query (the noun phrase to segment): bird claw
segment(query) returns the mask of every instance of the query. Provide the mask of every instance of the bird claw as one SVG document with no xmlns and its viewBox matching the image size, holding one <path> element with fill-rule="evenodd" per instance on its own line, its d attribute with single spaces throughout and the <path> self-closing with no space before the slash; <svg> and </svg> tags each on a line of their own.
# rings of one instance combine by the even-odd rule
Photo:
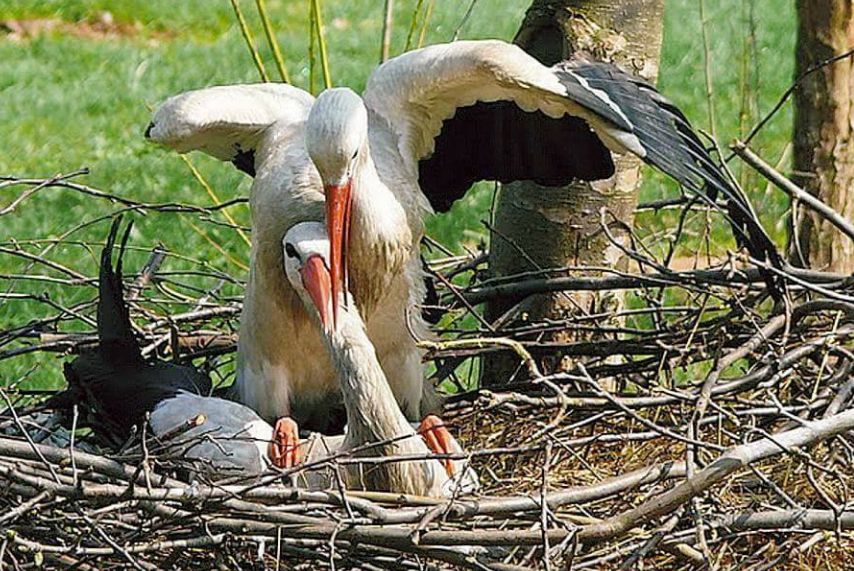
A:
<svg viewBox="0 0 854 571">
<path fill-rule="evenodd" d="M 283 417 L 278 419 L 274 428 L 272 440 L 268 447 L 268 454 L 273 465 L 279 468 L 286 469 L 294 467 L 302 462 L 302 451 L 300 447 L 300 442 L 297 423 L 292 419 L 288 417 Z"/>
<path fill-rule="evenodd" d="M 457 448 L 453 445 L 454 440 L 441 419 L 435 415 L 428 415 L 421 421 L 418 432 L 421 436 L 430 450 L 437 454 L 452 454 L 458 452 Z M 444 467 L 449 477 L 453 477 L 456 472 L 456 467 L 450 458 L 445 458 L 440 460 Z"/>
</svg>

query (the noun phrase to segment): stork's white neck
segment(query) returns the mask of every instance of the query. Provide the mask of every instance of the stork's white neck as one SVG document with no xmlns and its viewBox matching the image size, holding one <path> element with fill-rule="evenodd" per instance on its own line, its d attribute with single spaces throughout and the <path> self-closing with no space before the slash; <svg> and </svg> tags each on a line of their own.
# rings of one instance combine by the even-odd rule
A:
<svg viewBox="0 0 854 571">
<path fill-rule="evenodd" d="M 380 366 L 374 347 L 367 335 L 362 321 L 352 300 L 347 308 L 339 307 L 339 321 L 337 330 L 327 336 L 327 343 L 338 374 L 348 418 L 347 440 L 354 444 L 380 441 L 415 433 L 398 405 L 384 373 Z M 423 444 L 420 438 L 407 438 L 403 442 L 411 441 L 408 446 L 423 451 Z"/>
</svg>

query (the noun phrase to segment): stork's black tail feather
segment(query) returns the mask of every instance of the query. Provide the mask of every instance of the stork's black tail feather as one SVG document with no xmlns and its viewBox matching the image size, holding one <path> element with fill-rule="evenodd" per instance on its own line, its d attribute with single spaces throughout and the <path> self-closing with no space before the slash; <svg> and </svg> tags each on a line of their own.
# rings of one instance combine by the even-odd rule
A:
<svg viewBox="0 0 854 571">
<path fill-rule="evenodd" d="M 559 64 L 554 69 L 567 89 L 570 97 L 584 105 L 581 91 L 589 99 L 592 92 L 601 100 L 595 109 L 585 106 L 623 131 L 627 122 L 645 152 L 644 161 L 669 175 L 709 204 L 717 206 L 716 200 L 719 195 L 725 200 L 728 217 L 737 243 L 747 249 L 750 255 L 777 268 L 783 268 L 783 262 L 776 247 L 762 226 L 748 200 L 719 165 L 715 162 L 683 113 L 651 85 L 611 64 L 580 59 Z M 766 280 L 774 295 L 780 294 L 780 285 L 776 274 L 766 268 Z M 610 101 L 610 105 L 600 104 L 606 99 Z"/>
</svg>

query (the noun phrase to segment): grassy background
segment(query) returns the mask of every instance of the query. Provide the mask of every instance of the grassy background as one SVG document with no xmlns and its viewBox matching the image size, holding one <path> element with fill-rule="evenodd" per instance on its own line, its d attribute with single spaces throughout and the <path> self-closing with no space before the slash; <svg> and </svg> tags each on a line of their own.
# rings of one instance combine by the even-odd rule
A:
<svg viewBox="0 0 854 571">
<path fill-rule="evenodd" d="M 0 174 L 41 177 L 89 166 L 91 173 L 80 182 L 135 200 L 210 204 L 210 200 L 179 157 L 147 144 L 142 137 L 151 106 L 179 91 L 215 84 L 257 81 L 258 76 L 238 30 L 228 0 L 0 0 L 0 20 L 45 18 L 73 23 L 98 21 L 106 10 L 122 33 L 86 35 L 71 24 L 22 40 L 0 32 Z M 713 79 L 716 132 L 724 145 L 754 123 L 758 115 L 768 110 L 788 85 L 792 76 L 795 27 L 793 2 L 776 0 L 706 0 L 710 71 Z M 697 0 L 667 0 L 664 49 L 659 86 L 700 128 L 709 129 L 701 22 Z M 381 0 L 326 0 L 323 4 L 333 83 L 361 89 L 378 58 L 382 18 Z M 204 224 L 205 237 L 179 217 L 138 217 L 132 242 L 143 247 L 160 241 L 171 251 L 186 254 L 216 268 L 241 276 L 249 249 L 230 232 Z M 0 219 L 0 243 L 57 236 L 77 224 L 106 215 L 115 207 L 62 190 L 48 189 L 28 201 L 19 211 Z M 308 87 L 308 0 L 267 0 L 267 4 L 294 84 Z M 491 184 L 480 187 L 450 213 L 430 221 L 430 234 L 457 248 L 486 238 L 479 221 L 486 216 L 491 197 Z M 479 0 L 460 32 L 462 38 L 512 37 L 529 0 Z M 247 195 L 250 180 L 233 169 L 203 155 L 191 159 L 223 200 Z M 426 33 L 427 44 L 450 40 L 470 3 L 438 0 Z M 760 135 L 755 146 L 772 164 L 784 157 L 790 136 L 791 111 L 787 107 Z M 746 177 L 745 182 L 768 228 L 782 238 L 785 203 L 780 195 Z M 87 275 L 96 274 L 95 251 L 78 245 L 55 250 L 50 256 Z M 401 53 L 417 0 L 397 1 L 392 53 Z M 0 300 L 0 330 L 28 321 L 38 305 Z M 251 1 L 242 2 L 271 76 L 276 72 Z M 642 200 L 673 196 L 676 190 L 657 176 L 646 177 Z M 637 222 L 645 232 L 664 232 L 672 220 L 667 215 L 643 214 Z M 13 380 L 36 361 L 0 361 L 0 379 Z M 28 267 L 19 259 L 0 255 L 0 275 L 20 274 Z M 93 291 L 81 288 L 57 293 L 65 304 L 91 298 Z M 80 240 L 103 241 L 106 222 L 78 232 Z M 54 383 L 58 377 L 53 367 L 32 377 L 35 384 Z M 3 291 L 30 287 L 38 294 L 44 286 L 0 280 Z M 22 187 L 0 188 L 0 208 L 11 202 Z M 248 208 L 241 206 L 230 209 L 237 221 L 248 223 Z M 131 253 L 128 266 L 138 268 L 146 253 Z M 230 252 L 226 257 L 210 244 L 211 239 Z M 180 260 L 173 260 L 168 267 L 181 266 Z"/>
</svg>

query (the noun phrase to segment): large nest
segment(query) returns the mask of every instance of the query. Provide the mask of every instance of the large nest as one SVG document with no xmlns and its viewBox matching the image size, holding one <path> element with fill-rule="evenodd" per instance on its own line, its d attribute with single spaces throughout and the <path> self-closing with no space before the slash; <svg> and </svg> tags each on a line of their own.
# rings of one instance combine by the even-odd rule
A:
<svg viewBox="0 0 854 571">
<path fill-rule="evenodd" d="M 657 258 L 640 237 L 619 242 L 633 261 L 629 269 L 588 273 L 570 267 L 500 279 L 484 279 L 484 254 L 438 258 L 431 263 L 444 316 L 437 341 L 423 341 L 437 381 L 456 389 L 444 413 L 479 471 L 483 487 L 478 496 L 441 500 L 335 489 L 312 493 L 292 486 L 299 469 L 269 473 L 255 482 L 239 477 L 215 482 L 196 476 L 171 439 L 154 439 L 143 431 L 124 443 L 103 442 L 93 431 L 75 430 L 89 419 L 60 419 L 38 409 L 47 391 L 29 391 L 5 378 L 0 444 L 1 563 L 11 566 L 73 566 L 78 569 L 252 567 L 403 569 L 456 567 L 477 569 L 657 567 L 842 568 L 854 565 L 850 531 L 854 522 L 848 491 L 852 478 L 854 280 L 804 269 L 780 274 L 788 289 L 784 300 L 772 301 L 755 262 L 730 261 L 700 270 L 674 271 L 668 268 L 673 247 Z M 130 285 L 133 318 L 146 353 L 197 364 L 229 381 L 240 297 L 220 287 L 240 280 L 183 259 L 178 272 L 156 248 Z M 74 353 L 96 341 L 92 324 L 96 280 L 54 260 L 43 242 L 3 243 L 3 255 L 18 258 L 28 271 L 7 276 L 6 303 L 19 303 L 28 313 L 0 334 L 0 359 L 9 362 L 51 352 Z M 520 313 L 492 331 L 472 309 L 489 298 L 575 291 L 625 291 L 623 309 L 568 315 L 558 321 L 532 322 Z M 10 179 L 25 201 L 36 187 L 78 192 L 121 202 L 122 210 L 177 213 L 215 224 L 215 209 L 177 204 L 139 204 L 61 177 L 47 180 Z M 475 370 L 471 364 L 498 356 L 516 364 L 509 375 L 475 391 L 462 372 Z M 86 290 L 71 307 L 58 303 L 49 288 Z M 584 333 L 555 341 L 555 331 Z M 542 363 L 561 363 L 561 372 L 549 372 Z M 696 206 L 681 200 L 687 218 Z M 356 461 L 342 457 L 325 461 L 330 464 Z"/>
</svg>

